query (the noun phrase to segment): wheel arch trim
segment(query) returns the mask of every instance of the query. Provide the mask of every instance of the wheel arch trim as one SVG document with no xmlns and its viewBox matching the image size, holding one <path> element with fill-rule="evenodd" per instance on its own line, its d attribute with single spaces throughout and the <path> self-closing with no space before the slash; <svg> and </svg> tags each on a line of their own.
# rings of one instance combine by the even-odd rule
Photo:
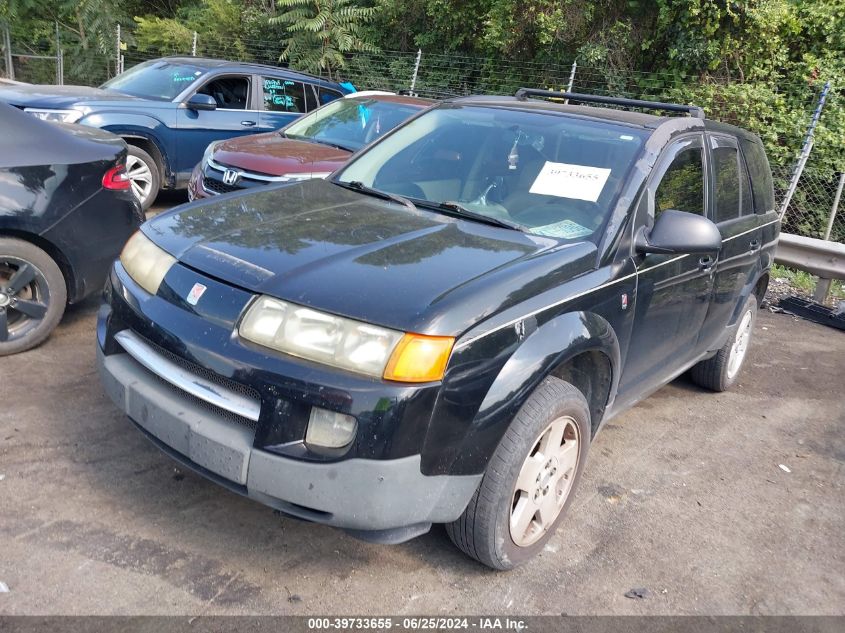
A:
<svg viewBox="0 0 845 633">
<path fill-rule="evenodd" d="M 546 376 L 553 375 L 567 364 L 583 354 L 596 353 L 603 355 L 609 363 L 609 371 L 607 393 L 601 406 L 595 408 L 591 406 L 591 413 L 598 410 L 602 413 L 611 405 L 618 384 L 621 355 L 619 341 L 611 325 L 601 316 L 592 312 L 579 311 L 566 313 L 548 321 L 526 338 L 503 366 L 484 398 L 476 416 L 474 424 L 484 424 L 493 417 L 515 414 Z M 596 429 L 600 420 L 591 420 L 591 426 Z"/>
</svg>

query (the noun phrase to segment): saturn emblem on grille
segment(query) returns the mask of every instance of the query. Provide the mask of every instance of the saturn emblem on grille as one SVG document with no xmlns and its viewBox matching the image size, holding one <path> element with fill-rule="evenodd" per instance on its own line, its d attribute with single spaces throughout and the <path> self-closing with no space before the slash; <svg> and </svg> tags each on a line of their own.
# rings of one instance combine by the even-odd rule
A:
<svg viewBox="0 0 845 633">
<path fill-rule="evenodd" d="M 195 306 L 198 302 L 204 293 L 207 289 L 207 287 L 200 283 L 195 283 L 188 294 L 186 298 L 187 303 Z"/>
<path fill-rule="evenodd" d="M 235 170 L 231 169 L 226 169 L 222 176 L 222 180 L 224 184 L 231 186 L 235 185 L 240 179 L 241 173 Z"/>
</svg>

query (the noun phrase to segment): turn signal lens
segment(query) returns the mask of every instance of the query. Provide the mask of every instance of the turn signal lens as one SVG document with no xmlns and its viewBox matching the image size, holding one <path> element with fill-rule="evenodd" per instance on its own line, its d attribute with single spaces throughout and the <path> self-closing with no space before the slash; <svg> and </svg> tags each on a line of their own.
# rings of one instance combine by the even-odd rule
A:
<svg viewBox="0 0 845 633">
<path fill-rule="evenodd" d="M 415 334 L 405 334 L 393 352 L 387 365 L 383 377 L 387 380 L 416 383 L 435 381 L 442 379 L 449 359 L 454 342 L 454 337 L 445 337 L 427 336 Z"/>
</svg>

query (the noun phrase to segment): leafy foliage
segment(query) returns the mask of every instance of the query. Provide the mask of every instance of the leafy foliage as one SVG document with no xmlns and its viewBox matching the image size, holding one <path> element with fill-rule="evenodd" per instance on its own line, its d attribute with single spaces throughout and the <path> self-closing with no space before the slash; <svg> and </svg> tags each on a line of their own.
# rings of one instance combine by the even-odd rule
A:
<svg viewBox="0 0 845 633">
<path fill-rule="evenodd" d="M 377 52 L 378 48 L 363 37 L 363 25 L 372 19 L 375 8 L 357 6 L 350 0 L 278 0 L 278 5 L 284 12 L 270 19 L 270 24 L 281 24 L 286 26 L 290 36 L 284 42 L 284 47 L 279 60 L 291 62 L 295 66 L 313 72 L 326 71 L 330 77 L 339 69 L 346 65 L 346 54 L 354 52 Z"/>
</svg>

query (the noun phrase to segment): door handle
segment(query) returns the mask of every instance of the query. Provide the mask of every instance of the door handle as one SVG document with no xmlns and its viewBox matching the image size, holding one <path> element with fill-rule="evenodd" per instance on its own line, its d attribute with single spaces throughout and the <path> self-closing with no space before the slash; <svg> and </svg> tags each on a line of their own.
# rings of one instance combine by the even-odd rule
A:
<svg viewBox="0 0 845 633">
<path fill-rule="evenodd" d="M 714 264 L 714 258 L 708 255 L 709 256 L 701 256 L 698 262 L 700 271 L 707 271 L 711 270 Z"/>
<path fill-rule="evenodd" d="M 761 246 L 761 241 L 757 239 L 750 241 L 749 245 L 751 252 L 757 251 Z"/>
<path fill-rule="evenodd" d="M 256 125 L 256 122 L 251 120 L 243 120 L 242 122 L 241 120 L 241 125 L 247 127 L 251 127 Z"/>
</svg>

